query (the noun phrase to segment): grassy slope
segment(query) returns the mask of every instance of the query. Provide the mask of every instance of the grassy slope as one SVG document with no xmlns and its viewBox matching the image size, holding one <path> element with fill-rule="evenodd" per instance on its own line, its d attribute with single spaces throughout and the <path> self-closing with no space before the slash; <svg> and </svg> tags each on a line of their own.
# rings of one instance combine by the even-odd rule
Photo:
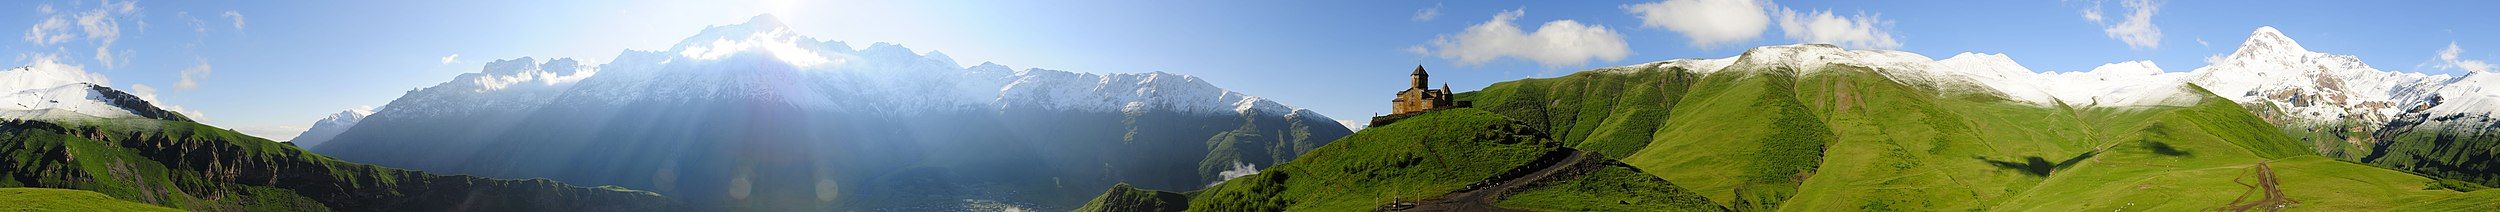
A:
<svg viewBox="0 0 2500 212">
<path fill-rule="evenodd" d="M 1525 165 L 1541 155 L 1562 150 L 1559 144 L 1509 118 L 1476 109 L 1451 109 L 1431 112 L 1408 118 L 1387 126 L 1375 126 L 1321 147 L 1292 161 L 1194 193 L 1190 209 L 1200 211 L 1334 211 L 1369 210 L 1394 201 L 1415 201 L 1442 196 L 1507 170 Z M 1548 186 L 1533 188 L 1516 197 L 1498 204 L 1536 209 L 1575 210 L 1580 206 L 1614 204 L 1618 201 L 1638 202 L 1645 206 L 1714 207 L 1660 179 L 1632 173 L 1627 167 L 1614 167 Z M 1639 188 L 1646 192 L 1609 194 L 1589 193 L 1618 191 L 1626 188 Z M 1567 208 L 1539 208 L 1545 206 L 1575 206 Z M 1569 197 L 1601 197 L 1584 199 Z"/>
<path fill-rule="evenodd" d="M 1524 128 L 1500 116 L 1474 109 L 1443 110 L 1409 118 L 1400 123 L 1368 129 L 1314 150 L 1304 156 L 1253 175 L 1241 177 L 1202 191 L 1191 202 L 1191 209 L 1225 211 L 1324 210 L 1368 209 L 1395 200 L 1417 200 L 1446 194 L 1510 168 L 1528 163 L 1532 159 L 1557 147 L 1537 138 L 1504 133 L 1504 128 L 1519 129 Z"/>
<path fill-rule="evenodd" d="M 1136 188 L 1124 183 L 1115 185 L 1103 194 L 1090 201 L 1074 211 L 1093 212 L 1118 212 L 1141 211 L 1178 211 L 1186 209 L 1189 197 L 1182 194 Z"/>
<path fill-rule="evenodd" d="M 438 176 L 425 173 L 343 162 L 311 153 L 292 146 L 197 123 L 141 119 L 108 119 L 61 123 L 39 122 L 13 122 L 0 127 L 0 167 L 0 187 L 40 187 L 88 190 L 125 200 L 196 210 L 307 211 L 334 209 L 370 210 L 385 209 L 447 210 L 452 209 L 522 210 L 539 209 L 654 209 L 667 200 L 649 192 L 571 187 L 545 180 L 494 180 L 462 176 Z"/>
<path fill-rule="evenodd" d="M 328 210 L 323 205 L 302 195 L 265 185 L 243 185 L 218 182 L 214 173 L 185 169 L 182 164 L 166 164 L 139 150 L 117 146 L 125 141 L 166 138 L 164 146 L 216 146 L 253 154 L 215 156 L 262 162 L 277 160 L 309 160 L 316 156 L 297 150 L 292 154 L 276 142 L 248 142 L 250 137 L 195 123 L 134 119 L 94 120 L 90 123 L 66 124 L 77 131 L 97 130 L 94 132 L 65 132 L 48 129 L 20 129 L 0 134 L 7 146 L 0 146 L 0 151 L 9 154 L 9 166 L 45 172 L 40 174 L 28 174 L 22 171 L 5 171 L 10 174 L 0 175 L 0 187 L 43 187 L 88 190 L 118 198 L 170 207 L 201 209 L 237 209 L 261 211 L 284 210 Z M 188 165 L 226 168 L 224 164 L 193 164 Z M 230 144 L 206 142 L 213 141 L 247 141 Z M 196 161 L 192 159 L 164 158 L 186 162 Z M 121 127 L 77 127 L 81 125 Z M 96 134 L 101 136 L 81 136 L 72 134 Z"/>
<path fill-rule="evenodd" d="M 1497 113 L 1562 120 L 1540 128 L 1566 132 L 1591 132 L 1654 128 L 1644 141 L 1613 140 L 1643 136 L 1589 136 L 1575 144 L 1642 147 L 1624 160 L 1648 172 L 1727 204 L 1774 207 L 1786 210 L 1927 209 L 2035 209 L 2066 210 L 2126 205 L 2102 201 L 2151 200 L 2149 194 L 2184 193 L 2187 200 L 2134 206 L 2181 209 L 2219 207 L 2247 189 L 2231 181 L 2256 162 L 2273 160 L 2287 194 L 2307 207 L 2328 208 L 2399 205 L 2456 195 L 2456 191 L 2422 190 L 2432 179 L 2347 163 L 2315 162 L 2312 149 L 2224 100 L 2209 97 L 2205 103 L 2186 107 L 2046 108 L 2013 103 L 1987 95 L 1939 95 L 1936 88 L 1900 84 L 1863 69 L 1839 67 L 1800 78 L 1786 71 L 1717 73 L 1691 79 L 1680 70 L 1590 71 L 1559 78 L 1504 82 L 1461 96 Z M 1657 94 L 1679 100 L 1666 104 L 1619 104 L 1575 97 L 1587 90 L 1625 90 L 1627 94 L 1643 92 L 1606 84 L 1684 83 L 1691 86 L 1658 85 L 1686 92 Z M 1661 122 L 1617 113 L 1652 110 L 1670 111 Z M 1658 123 L 1664 126 L 1631 127 L 1640 123 Z M 2104 182 L 2148 182 L 2143 185 Z M 1792 164 L 1811 161 L 1805 168 Z M 1618 99 L 1633 95 L 1605 95 Z"/>
<path fill-rule="evenodd" d="M 1474 99 L 1476 107 L 1512 118 L 1550 132 L 1553 137 L 1574 148 L 1598 152 L 1613 157 L 1628 156 L 1647 145 L 1654 133 L 1677 103 L 1683 98 L 1698 76 L 1688 71 L 1651 71 L 1612 73 L 1586 72 L 1562 78 L 1530 79 L 1498 83 L 1479 91 L 1458 94 L 1461 99 Z"/>
<path fill-rule="evenodd" d="M 0 188 L 0 201 L 9 204 L 0 204 L 0 211 L 181 211 L 175 209 L 117 199 L 96 192 L 80 190 L 40 188 Z"/>
<path fill-rule="evenodd" d="M 2407 170 L 2428 175 L 2477 183 L 2487 186 L 2500 186 L 2500 127 L 2478 129 L 2410 129 L 2388 132 L 2380 136 L 2390 138 L 2378 144 L 2374 157 L 2361 160 L 2367 163 L 2402 170 Z"/>
<path fill-rule="evenodd" d="M 1565 181 L 1523 191 L 1500 201 L 1497 205 L 1508 208 L 1557 211 L 1653 211 L 1668 209 L 1692 211 L 1719 210 L 1717 206 L 1706 198 L 1661 179 L 1633 169 L 1617 168 L 1600 170 Z"/>
</svg>

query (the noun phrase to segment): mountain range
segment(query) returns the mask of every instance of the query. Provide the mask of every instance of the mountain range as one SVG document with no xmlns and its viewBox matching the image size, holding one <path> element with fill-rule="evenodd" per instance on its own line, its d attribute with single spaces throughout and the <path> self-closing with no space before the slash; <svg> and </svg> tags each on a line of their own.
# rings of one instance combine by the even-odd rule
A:
<svg viewBox="0 0 2500 212">
<path fill-rule="evenodd" d="M 146 98 L 103 86 L 103 79 L 78 67 L 38 59 L 33 65 L 0 72 L 0 90 L 9 107 L 0 109 L 0 191 L 11 200 L 12 209 L 57 210 L 161 210 L 167 207 L 193 210 L 248 211 L 407 210 L 580 210 L 651 211 L 671 209 L 671 200 L 653 193 L 610 187 L 576 187 L 545 180 L 501 180 L 464 176 L 447 176 L 338 161 L 296 147 L 194 122 L 177 112 L 165 110 Z"/>
<path fill-rule="evenodd" d="M 1467 105 L 1386 116 L 1394 122 L 1355 130 L 1316 112 L 1217 86 L 1197 77 L 1161 72 L 1101 74 L 957 62 L 943 53 L 880 43 L 860 47 L 798 35 L 777 18 L 766 14 L 738 24 L 709 27 L 663 50 L 627 50 L 605 63 L 525 57 L 496 60 L 440 84 L 414 89 L 380 107 L 350 109 L 323 118 L 290 142 L 271 141 L 198 122 L 147 94 L 117 91 L 101 76 L 44 58 L 0 75 L 0 155 L 0 201 L 0 209 L 69 210 L 367 211 L 1008 210 L 1152 211 L 1552 210 L 1556 211 L 1955 210 L 2368 210 L 2457 211 L 2500 208 L 2500 127 L 2500 72 L 2432 75 L 2375 69 L 2357 57 L 2308 50 L 2274 27 L 2259 27 L 2233 52 L 2185 73 L 2163 70 L 2149 61 L 2116 62 L 2083 71 L 2036 72 L 2004 54 L 1962 53 L 1939 60 L 1915 53 L 1810 44 L 1761 46 L 1731 57 L 1666 60 L 1504 82 L 1452 95 Z"/>
<path fill-rule="evenodd" d="M 343 116 L 314 125 L 319 129 L 345 129 L 311 149 L 344 160 L 431 171 L 509 178 L 544 178 L 574 183 L 609 184 L 664 193 L 697 206 L 785 209 L 955 209 L 992 206 L 1071 209 L 1102 189 L 1120 183 L 1159 189 L 1192 189 L 1285 161 L 1351 132 L 1347 127 L 1315 112 L 1224 89 L 1195 77 L 1166 73 L 1098 74 L 1039 69 L 1017 70 L 991 62 L 965 67 L 940 52 L 919 53 L 897 45 L 879 43 L 853 50 L 848 44 L 798 36 L 769 14 L 741 24 L 710 27 L 664 51 L 626 51 L 608 63 L 592 65 L 569 59 L 540 60 L 526 57 L 486 63 L 482 72 L 463 74 L 449 82 L 412 91 L 359 119 Z"/>
</svg>

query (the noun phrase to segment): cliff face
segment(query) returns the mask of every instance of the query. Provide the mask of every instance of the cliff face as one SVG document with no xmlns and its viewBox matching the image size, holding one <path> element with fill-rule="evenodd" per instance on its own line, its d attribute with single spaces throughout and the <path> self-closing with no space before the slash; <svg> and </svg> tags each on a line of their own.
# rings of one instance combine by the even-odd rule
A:
<svg viewBox="0 0 2500 212">
<path fill-rule="evenodd" d="M 91 190 L 121 199 L 192 210 L 309 211 L 332 210 L 359 211 L 437 211 L 460 210 L 501 211 L 628 211 L 665 209 L 671 201 L 653 193 L 618 189 L 574 187 L 547 180 L 497 180 L 466 176 L 446 176 L 337 161 L 290 146 L 195 123 L 134 119 L 112 119 L 81 123 L 61 123 L 19 120 L 0 123 L 0 156 L 0 166 L 0 187 L 40 187 Z"/>
</svg>

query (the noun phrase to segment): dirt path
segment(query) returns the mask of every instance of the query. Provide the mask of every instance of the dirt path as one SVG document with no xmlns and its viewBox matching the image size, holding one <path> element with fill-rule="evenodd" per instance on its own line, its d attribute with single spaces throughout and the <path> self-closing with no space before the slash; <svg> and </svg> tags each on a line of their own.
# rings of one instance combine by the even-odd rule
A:
<svg viewBox="0 0 2500 212">
<path fill-rule="evenodd" d="M 2251 191 L 2262 190 L 2262 197 L 2253 201 L 2247 201 L 2248 193 L 2244 193 L 2230 204 L 2225 206 L 2222 210 L 2241 211 L 2248 211 L 2254 209 L 2269 211 L 2277 211 L 2297 204 L 2298 202 L 2287 198 L 2279 188 L 2277 179 L 2268 165 L 2262 162 L 2255 165 L 2257 185 L 2250 185 Z"/>
<path fill-rule="evenodd" d="M 1545 163 L 1534 172 L 1509 179 L 1488 179 L 1488 181 L 1500 181 L 1480 188 L 1466 189 L 1439 197 L 1416 202 L 1414 207 L 1404 209 L 1400 211 L 1520 211 L 1514 209 L 1502 208 L 1492 204 L 1501 199 L 1524 189 L 1527 185 L 1557 177 L 1570 177 L 1562 174 L 1574 169 L 1595 155 L 1589 152 L 1565 149 L 1560 151 L 1571 151 L 1569 156 L 1551 163 Z"/>
</svg>

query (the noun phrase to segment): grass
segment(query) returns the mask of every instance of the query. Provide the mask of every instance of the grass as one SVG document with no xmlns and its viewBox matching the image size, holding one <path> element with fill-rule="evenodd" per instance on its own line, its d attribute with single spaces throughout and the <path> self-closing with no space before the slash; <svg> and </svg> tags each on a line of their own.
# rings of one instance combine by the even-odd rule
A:
<svg viewBox="0 0 2500 212">
<path fill-rule="evenodd" d="M 2424 125 L 2424 129 L 2409 129 L 2395 133 L 2392 139 L 2379 142 L 2379 151 L 2361 160 L 2367 163 L 2437 177 L 2476 183 L 2486 186 L 2500 186 L 2500 128 L 2462 129 L 2471 127 L 2453 127 L 2449 129 L 2433 129 Z"/>
<path fill-rule="evenodd" d="M 1314 150 L 1293 160 L 1248 176 L 1236 178 L 1207 189 L 1191 193 L 1190 211 L 1347 211 L 1370 210 L 1395 202 L 1418 202 L 1447 195 L 1505 172 L 1526 167 L 1538 157 L 1570 151 L 1544 133 L 1522 122 L 1483 110 L 1463 108 L 1433 111 L 1384 126 L 1374 126 Z M 1648 210 L 1674 208 L 1718 210 L 1719 206 L 1662 179 L 1642 173 L 1618 162 L 1576 177 L 1551 179 L 1523 189 L 1519 195 L 1490 204 L 1529 210 Z"/>
<path fill-rule="evenodd" d="M 0 187 L 32 187 L 86 190 L 122 200 L 192 210 L 300 211 L 404 209 L 426 210 L 477 209 L 622 209 L 667 204 L 665 199 L 649 192 L 571 187 L 545 180 L 494 180 L 463 176 L 443 176 L 338 161 L 288 145 L 198 123 L 147 119 L 99 119 L 67 121 L 11 121 L 0 124 Z"/>
<path fill-rule="evenodd" d="M 1652 68 L 1629 69 L 1617 68 L 1609 71 L 1593 71 L 1574 74 L 1568 77 L 1544 79 L 1529 79 L 1497 83 L 1479 91 L 1458 94 L 1460 99 L 1475 101 L 1476 107 L 1516 119 L 1550 133 L 1553 137 L 1574 148 L 1588 150 L 1615 157 L 1627 156 L 1647 145 L 1669 113 L 1684 96 L 1699 75 L 1681 71 L 1663 71 Z"/>
<path fill-rule="evenodd" d="M 1117 184 L 1104 193 L 1074 211 L 1097 212 L 1157 211 L 1178 211 L 1185 210 L 1188 205 L 1189 197 L 1182 194 L 1136 188 L 1124 183 Z"/>
<path fill-rule="evenodd" d="M 1416 200 L 1443 195 L 1513 167 L 1524 165 L 1537 156 L 1558 149 L 1558 145 L 1526 132 L 1526 127 L 1501 116 L 1475 109 L 1451 109 L 1415 116 L 1387 126 L 1375 126 L 1318 148 L 1290 162 L 1266 169 L 1257 174 L 1241 177 L 1201 191 L 1190 202 L 1192 210 L 1236 211 L 1311 210 L 1366 210 L 1397 200 Z"/>
<path fill-rule="evenodd" d="M 1550 211 L 1714 211 L 1723 209 L 1706 198 L 1676 186 L 1662 179 L 1628 168 L 1603 169 L 1562 182 L 1527 190 L 1504 199 L 1497 204 L 1503 207 Z"/>
<path fill-rule="evenodd" d="M 1459 96 L 1491 112 L 1518 117 L 1579 147 L 1601 152 L 1627 152 L 1620 160 L 1717 203 L 1745 209 L 1809 211 L 1848 210 L 2194 210 L 2218 208 L 2249 192 L 2255 163 L 2270 163 L 2289 198 L 2302 202 L 2295 208 L 2345 210 L 2407 206 L 2434 201 L 2494 200 L 2487 194 L 2468 194 L 2437 179 L 2321 157 L 2313 144 L 2268 123 L 2243 108 L 2191 85 L 2180 88 L 2206 97 L 2202 102 L 2185 105 L 2110 107 L 2040 106 L 2014 102 L 1982 92 L 1960 91 L 1950 85 L 1906 83 L 1884 76 L 1888 71 L 1836 65 L 1800 77 L 1795 70 L 1742 66 L 1705 75 L 1674 69 L 1617 69 L 1584 72 L 1557 78 L 1505 82 Z M 1624 104 L 1632 96 L 1657 96 L 1661 103 Z"/>
<path fill-rule="evenodd" d="M 0 188 L 0 201 L 8 204 L 0 204 L 0 211 L 182 211 L 176 209 L 117 199 L 93 191 L 62 189 L 38 188 Z"/>
</svg>

